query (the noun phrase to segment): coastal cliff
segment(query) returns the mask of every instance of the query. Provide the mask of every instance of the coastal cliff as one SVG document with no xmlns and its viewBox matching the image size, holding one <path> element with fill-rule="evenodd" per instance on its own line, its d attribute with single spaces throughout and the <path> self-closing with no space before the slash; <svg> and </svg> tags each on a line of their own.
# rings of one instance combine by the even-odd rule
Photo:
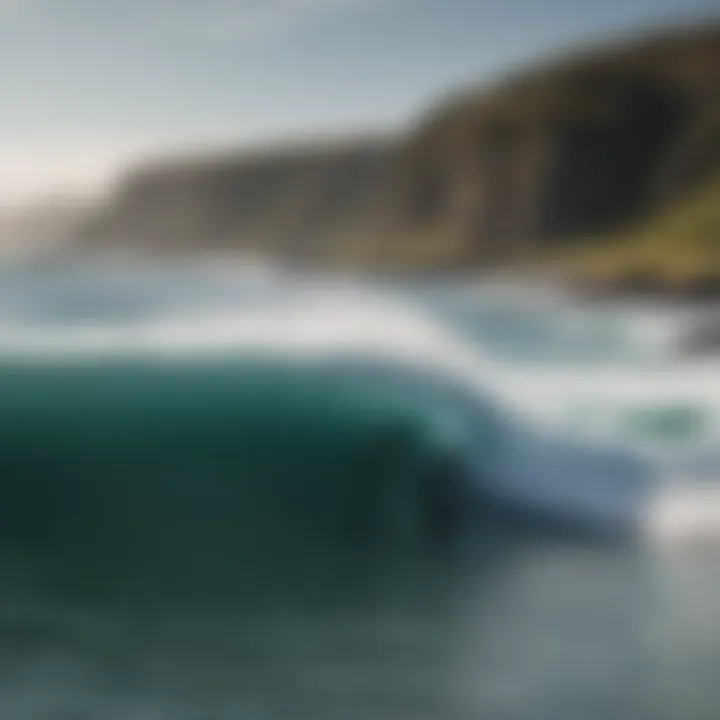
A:
<svg viewBox="0 0 720 720">
<path fill-rule="evenodd" d="M 720 269 L 710 249 L 719 247 L 720 177 L 720 26 L 676 30 L 552 58 L 501 78 L 493 86 L 461 91 L 420 116 L 402 135 L 280 148 L 268 151 L 180 159 L 137 168 L 122 180 L 112 201 L 86 225 L 79 243 L 84 250 L 119 250 L 159 255 L 231 251 L 268 255 L 290 263 L 408 270 L 484 268 L 517 264 L 548 264 L 568 273 L 594 274 L 608 281 L 639 272 L 662 274 L 662 266 L 691 245 L 694 259 L 682 277 L 690 282 L 698 270 Z M 628 249 L 641 243 L 652 258 L 653 236 L 662 237 L 663 259 L 642 266 L 642 253 L 633 252 L 634 264 L 622 265 Z"/>
</svg>

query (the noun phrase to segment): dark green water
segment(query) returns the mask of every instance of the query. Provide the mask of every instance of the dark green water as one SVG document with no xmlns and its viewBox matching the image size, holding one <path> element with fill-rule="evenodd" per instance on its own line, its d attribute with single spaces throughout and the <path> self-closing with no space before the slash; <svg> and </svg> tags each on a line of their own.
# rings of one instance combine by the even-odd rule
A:
<svg viewBox="0 0 720 720">
<path fill-rule="evenodd" d="M 414 395 L 378 370 L 267 359 L 254 360 L 4 365 L 0 374 L 0 469 L 3 479 L 0 538 L 48 567 L 63 584 L 143 592 L 166 590 L 173 582 L 192 596 L 275 579 L 279 565 L 283 573 L 318 572 L 353 559 L 377 563 L 424 553 L 430 546 L 459 542 L 469 509 L 460 509 L 462 458 L 470 449 L 468 437 L 444 434 L 439 421 L 450 413 L 427 383 L 416 380 Z M 475 443 L 483 441 L 482 428 L 474 428 Z M 459 429 L 464 418 L 456 412 Z"/>
</svg>

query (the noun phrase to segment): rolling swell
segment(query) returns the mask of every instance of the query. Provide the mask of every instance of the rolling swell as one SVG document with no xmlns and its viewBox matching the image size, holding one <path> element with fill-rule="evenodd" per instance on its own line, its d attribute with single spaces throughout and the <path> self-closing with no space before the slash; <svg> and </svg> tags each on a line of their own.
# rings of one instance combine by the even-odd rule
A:
<svg viewBox="0 0 720 720">
<path fill-rule="evenodd" d="M 403 385 L 395 373 L 378 367 L 258 358 L 167 363 L 143 360 L 90 363 L 5 363 L 0 374 L 0 473 L 4 497 L 0 512 L 0 542 L 37 574 L 66 589 L 151 591 L 155 588 L 203 588 L 207 590 L 269 583 L 277 573 L 318 571 L 363 558 L 392 563 L 394 557 L 416 557 L 458 542 L 467 510 L 464 459 L 469 451 L 466 420 L 448 400 L 447 394 L 406 373 Z M 481 433 L 475 427 L 472 441 L 476 454 Z"/>
</svg>

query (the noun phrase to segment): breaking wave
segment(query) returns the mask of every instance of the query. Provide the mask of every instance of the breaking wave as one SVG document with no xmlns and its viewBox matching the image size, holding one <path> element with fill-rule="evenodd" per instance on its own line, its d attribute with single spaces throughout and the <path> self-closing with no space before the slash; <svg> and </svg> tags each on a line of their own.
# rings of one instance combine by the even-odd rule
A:
<svg viewBox="0 0 720 720">
<path fill-rule="evenodd" d="M 521 294 L 494 287 L 393 287 L 262 275 L 247 277 L 213 268 L 167 270 L 47 268 L 7 273 L 0 293 L 0 461 L 4 498 L 0 511 L 3 547 L 64 583 L 101 587 L 182 583 L 194 587 L 219 579 L 224 583 L 269 581 L 279 565 L 305 573 L 312 567 L 342 565 L 348 556 L 391 559 L 466 541 L 476 528 L 491 521 L 627 533 L 646 530 L 666 536 L 677 531 L 677 489 L 715 479 L 720 466 L 717 450 L 720 383 L 715 358 L 676 358 L 674 337 L 683 318 L 615 308 L 574 308 L 556 291 Z M 681 513 L 685 529 L 703 525 L 686 510 Z"/>
</svg>

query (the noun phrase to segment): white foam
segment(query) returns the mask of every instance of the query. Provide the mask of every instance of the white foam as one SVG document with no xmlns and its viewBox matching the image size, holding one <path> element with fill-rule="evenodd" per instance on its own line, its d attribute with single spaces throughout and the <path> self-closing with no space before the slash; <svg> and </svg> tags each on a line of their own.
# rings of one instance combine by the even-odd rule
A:
<svg viewBox="0 0 720 720">
<path fill-rule="evenodd" d="M 695 547 L 699 544 L 705 547 L 709 545 L 720 551 L 720 485 L 702 486 L 681 479 L 669 486 L 661 485 L 654 494 L 642 515 L 642 529 L 646 538 L 652 546 L 662 549 L 683 549 Z"/>
<path fill-rule="evenodd" d="M 390 359 L 452 377 L 467 388 L 493 400 L 519 422 L 594 441 L 624 442 L 618 430 L 621 417 L 625 411 L 679 403 L 709 410 L 705 431 L 720 435 L 720 374 L 717 362 L 709 359 L 651 364 L 594 363 L 580 366 L 501 361 L 484 352 L 482 343 L 463 337 L 457 329 L 440 324 L 407 304 L 376 298 L 347 287 L 299 293 L 296 299 L 240 307 L 235 311 L 169 313 L 138 320 L 86 323 L 73 326 L 6 324 L 0 329 L 0 357 L 49 362 L 90 361 L 143 356 L 174 359 L 255 353 L 273 353 L 294 356 L 346 356 Z"/>
</svg>

